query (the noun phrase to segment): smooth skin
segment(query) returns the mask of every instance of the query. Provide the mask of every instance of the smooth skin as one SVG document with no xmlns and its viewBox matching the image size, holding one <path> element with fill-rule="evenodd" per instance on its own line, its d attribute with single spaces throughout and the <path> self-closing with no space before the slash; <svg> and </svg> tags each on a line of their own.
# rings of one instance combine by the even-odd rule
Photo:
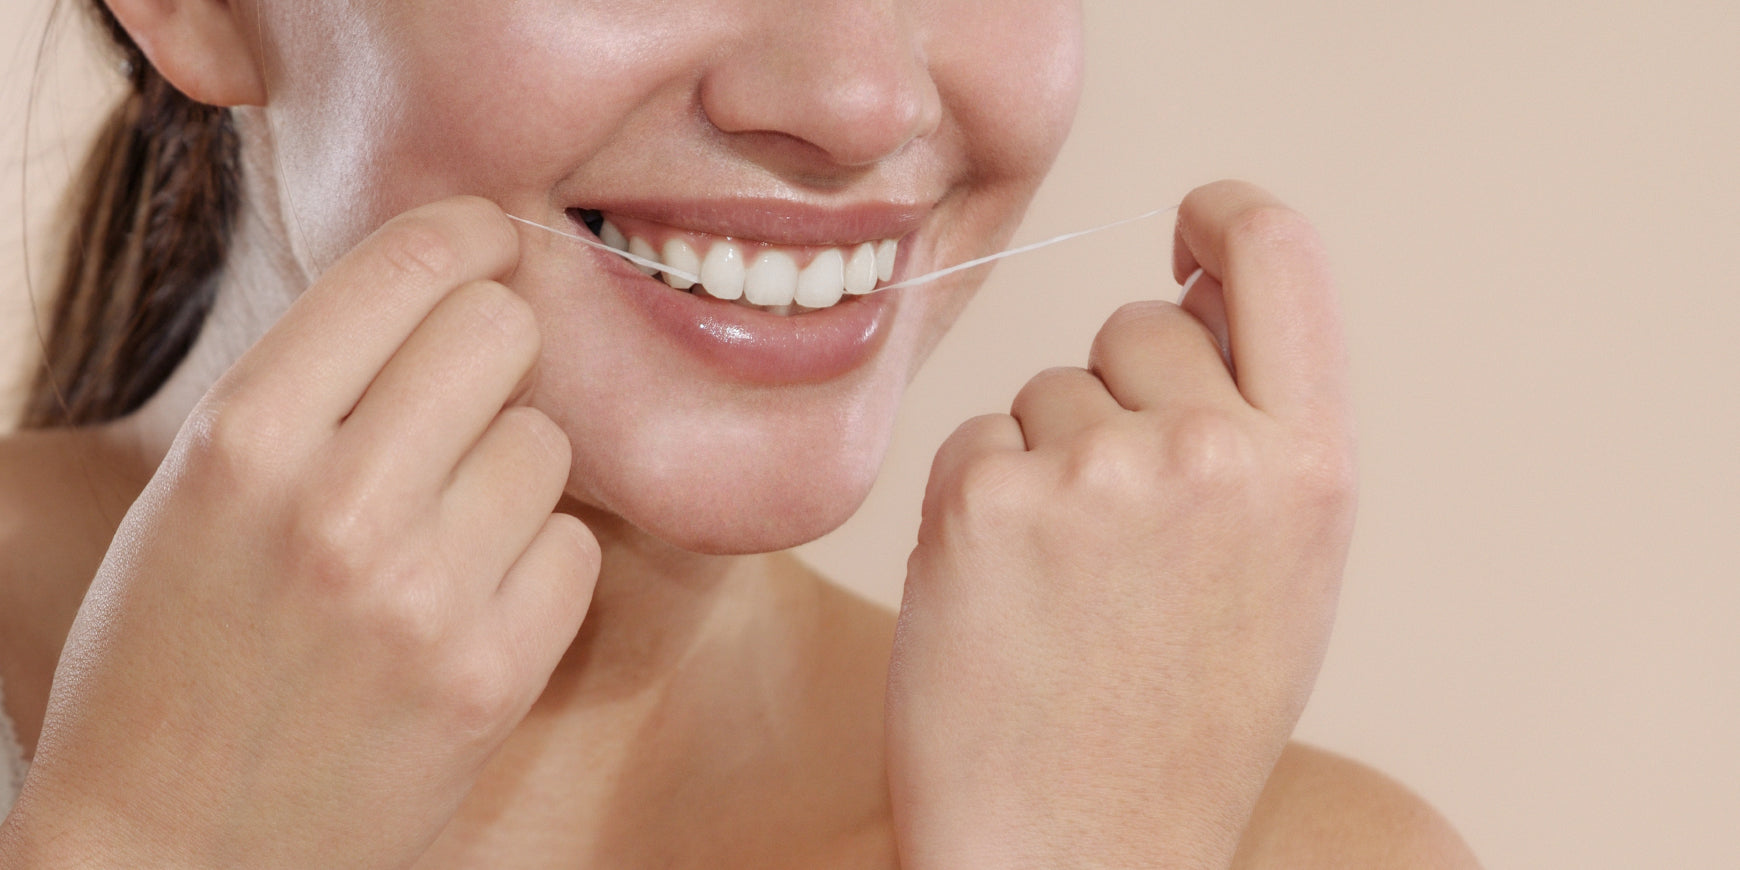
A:
<svg viewBox="0 0 1740 870">
<path fill-rule="evenodd" d="M 1200 867 L 1473 866 L 1455 833 L 1413 796 L 1361 767 L 1286 743 L 1322 659 L 1353 512 L 1353 460 L 1338 316 L 1321 246 L 1303 219 L 1252 186 L 1225 182 L 1194 192 L 1179 213 L 1178 275 L 1207 272 L 1183 307 L 1158 302 L 1125 308 L 1108 320 L 1083 368 L 1040 374 L 1006 414 L 969 421 L 938 453 L 899 623 L 779 555 L 709 556 L 669 546 L 589 500 L 576 464 L 616 445 L 575 438 L 577 412 L 549 389 L 596 347 L 549 342 L 554 320 L 534 281 L 547 240 L 520 235 L 494 198 L 441 197 L 352 242 L 289 307 L 245 337 L 246 352 L 226 358 L 208 344 L 144 412 L 105 428 L 21 435 L 0 448 L 0 680 L 35 761 L 24 795 L 0 829 L 0 866 L 211 866 Z M 114 8 L 167 77 L 196 98 L 223 105 L 266 105 L 266 80 L 247 51 L 251 22 L 213 0 L 115 0 Z M 850 125 L 816 126 L 814 112 L 763 120 L 722 84 L 706 105 L 740 150 L 789 169 L 893 161 L 895 137 L 937 122 L 924 100 Z M 993 244 L 1012 213 L 1001 190 L 959 196 L 999 219 L 959 223 L 968 239 Z M 241 261 L 233 291 L 268 295 L 243 280 L 292 280 L 299 266 Z M 941 288 L 923 331 L 933 341 L 972 288 Z M 761 508 L 773 484 L 712 496 Z M 887 94 L 904 93 L 912 67 L 890 65 Z M 777 140 L 753 133 L 761 121 L 794 131 Z M 818 391 L 793 407 L 843 399 Z"/>
<path fill-rule="evenodd" d="M 119 529 L 67 639 L 23 811 L 40 805 L 69 848 L 128 864 L 331 866 L 336 843 L 350 866 L 397 866 L 425 850 L 507 733 L 529 710 L 580 626 L 598 570 L 598 544 L 577 518 L 555 512 L 570 457 L 565 435 L 540 412 L 517 404 L 537 358 L 539 332 L 526 303 L 492 279 L 512 271 L 519 243 L 498 209 L 481 199 L 441 203 L 392 223 L 333 269 L 208 394 Z M 188 819 L 231 820 L 241 815 L 294 827 L 298 836 L 185 824 Z M 417 781 L 381 776 L 363 761 L 416 767 Z M 324 715 L 285 718 L 292 705 Z M 137 795 L 175 796 L 141 806 Z"/>
<path fill-rule="evenodd" d="M 5 826 L 5 846 L 22 866 L 76 866 L 80 863 L 402 867 L 425 855 L 536 699 L 576 632 L 597 572 L 598 546 L 582 524 L 553 509 L 566 473 L 562 433 L 520 404 L 538 335 L 522 302 L 491 279 L 512 269 L 515 236 L 498 209 L 477 199 L 425 207 L 386 226 L 309 291 L 209 394 L 118 531 L 68 637 L 25 799 Z M 1214 268 L 1182 307 L 1159 301 L 1121 308 L 1097 338 L 1087 368 L 1042 372 L 1020 394 L 1011 413 L 969 420 L 938 453 L 893 655 L 886 742 L 895 847 L 902 867 L 1111 866 L 1294 866 L 1315 851 L 1326 866 L 1473 866 L 1453 832 L 1402 790 L 1351 765 L 1295 748 L 1271 777 L 1319 664 L 1352 512 L 1351 452 L 1335 308 L 1320 249 L 1303 220 L 1246 185 L 1221 184 L 1193 194 L 1180 218 L 1183 238 L 1203 240 L 1179 258 L 1179 269 Z M 1195 312 L 1223 309 L 1241 379 L 1229 376 L 1213 332 Z M 863 838 L 845 838 L 828 861 L 869 866 Z M 1270 352 L 1292 337 L 1311 365 Z M 341 389 L 310 395 L 302 385 L 309 372 Z M 350 293 L 359 279 L 387 292 Z"/>
<path fill-rule="evenodd" d="M 1028 382 L 1009 413 L 970 420 L 942 447 L 933 468 L 919 543 L 911 559 L 890 694 L 890 772 L 901 826 L 922 859 L 907 866 L 1142 865 L 1224 867 L 1306 700 L 1327 641 L 1355 508 L 1354 458 L 1338 316 L 1321 249 L 1306 222 L 1253 188 L 1227 186 L 1193 194 L 1181 208 L 1178 271 L 1207 270 L 1182 307 L 1159 301 L 1127 305 L 1098 334 L 1085 369 L 1053 369 Z M 1228 373 L 1203 300 L 1223 295 L 1237 378 Z M 1021 757 L 1022 777 L 985 776 Z M 950 664 L 965 649 L 977 650 L 972 669 Z"/>
</svg>

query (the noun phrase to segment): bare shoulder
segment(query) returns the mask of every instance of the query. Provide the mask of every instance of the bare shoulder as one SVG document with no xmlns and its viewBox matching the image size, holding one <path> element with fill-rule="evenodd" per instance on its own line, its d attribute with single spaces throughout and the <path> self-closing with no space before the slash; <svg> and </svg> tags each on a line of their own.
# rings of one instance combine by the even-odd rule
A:
<svg viewBox="0 0 1740 870">
<path fill-rule="evenodd" d="M 4 686 L 6 707 L 25 745 L 33 745 L 59 652 L 85 592 L 119 522 L 137 491 L 139 471 L 121 460 L 98 430 L 21 431 L 0 438 L 0 685 Z"/>
<path fill-rule="evenodd" d="M 1234 861 L 1234 870 L 1478 870 L 1480 866 L 1466 844 L 1444 817 L 1406 787 L 1366 765 L 1295 742 L 1286 748 L 1261 796 Z M 880 744 L 880 701 L 897 616 L 884 607 L 804 570 L 797 574 L 820 582 L 806 585 L 818 595 L 819 626 L 827 639 L 827 653 L 816 658 L 827 678 L 818 681 L 814 693 L 836 692 L 859 700 L 828 705 L 850 713 L 835 720 L 827 731 L 839 743 L 872 747 Z M 829 867 L 897 867 L 886 808 L 876 818 L 830 852 Z M 866 788 L 881 785 L 879 780 L 859 784 Z"/>
<path fill-rule="evenodd" d="M 30 722 L 46 697 L 48 681 L 44 671 L 53 667 L 42 655 L 47 635 L 41 622 L 47 596 L 37 578 L 42 574 L 43 549 L 34 542 L 42 523 L 36 501 L 52 491 L 39 469 L 43 458 L 41 440 L 34 435 L 12 435 L 0 439 L 0 685 L 4 692 L 4 709 L 0 709 L 14 725 L 26 747 L 33 745 L 35 729 Z"/>
<path fill-rule="evenodd" d="M 49 519 L 62 499 L 67 484 L 50 470 L 56 452 L 54 440 L 41 433 L 19 433 L 0 438 L 0 678 L 10 676 L 5 664 L 16 659 L 34 623 L 44 591 L 42 584 L 35 582 L 52 555 L 48 550 L 52 543 L 43 539 L 55 524 Z"/>
<path fill-rule="evenodd" d="M 1284 868 L 1291 870 L 1381 868 L 1421 868 L 1427 870 L 1477 870 L 1480 866 L 1466 843 L 1442 815 L 1403 785 L 1368 766 L 1322 750 L 1295 743 L 1286 748 L 1262 795 L 1233 864 L 1237 870 Z"/>
</svg>

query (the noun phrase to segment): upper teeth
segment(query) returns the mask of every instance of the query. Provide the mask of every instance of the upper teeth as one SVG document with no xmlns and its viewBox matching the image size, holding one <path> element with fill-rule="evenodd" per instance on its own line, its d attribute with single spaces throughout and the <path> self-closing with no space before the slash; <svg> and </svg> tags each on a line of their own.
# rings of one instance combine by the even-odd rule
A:
<svg viewBox="0 0 1740 870">
<path fill-rule="evenodd" d="M 701 277 L 699 285 L 666 273 L 660 273 L 668 285 L 680 290 L 704 291 L 713 297 L 787 313 L 794 304 L 808 310 L 836 305 L 846 294 L 867 294 L 892 278 L 898 253 L 898 240 L 891 239 L 840 247 L 791 249 L 742 244 L 722 237 L 698 244 L 706 246 L 702 253 L 690 236 L 672 236 L 659 248 L 642 238 L 629 236 L 607 219 L 603 221 L 597 236 L 609 247 Z M 810 257 L 800 268 L 800 258 Z M 654 270 L 636 266 L 649 274 Z"/>
</svg>

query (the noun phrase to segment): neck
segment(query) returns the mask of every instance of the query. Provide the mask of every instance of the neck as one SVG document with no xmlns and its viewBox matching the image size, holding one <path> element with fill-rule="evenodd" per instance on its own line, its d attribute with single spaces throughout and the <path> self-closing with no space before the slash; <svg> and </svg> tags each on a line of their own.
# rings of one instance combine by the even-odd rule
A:
<svg viewBox="0 0 1740 870">
<path fill-rule="evenodd" d="M 562 707 L 661 695 L 680 677 L 728 667 L 753 666 L 755 654 L 790 648 L 792 625 L 773 616 L 790 613 L 799 603 L 792 595 L 798 584 L 777 582 L 802 570 L 792 559 L 781 555 L 709 556 L 679 550 L 645 534 L 621 519 L 584 506 L 564 502 L 561 509 L 582 519 L 598 538 L 604 558 L 590 608 L 576 638 L 556 670 L 540 707 Z"/>
</svg>

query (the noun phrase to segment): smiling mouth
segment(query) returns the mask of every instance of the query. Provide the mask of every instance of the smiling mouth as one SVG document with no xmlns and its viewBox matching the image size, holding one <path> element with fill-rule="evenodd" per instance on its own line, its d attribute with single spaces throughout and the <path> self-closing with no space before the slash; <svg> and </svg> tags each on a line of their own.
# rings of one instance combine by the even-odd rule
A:
<svg viewBox="0 0 1740 870">
<path fill-rule="evenodd" d="M 893 278 L 899 251 L 899 239 L 878 239 L 831 246 L 793 246 L 714 235 L 586 209 L 569 209 L 569 216 L 609 247 L 700 277 L 699 284 L 639 265 L 633 267 L 675 289 L 780 315 L 791 315 L 827 309 L 855 297 L 873 293 Z"/>
</svg>

